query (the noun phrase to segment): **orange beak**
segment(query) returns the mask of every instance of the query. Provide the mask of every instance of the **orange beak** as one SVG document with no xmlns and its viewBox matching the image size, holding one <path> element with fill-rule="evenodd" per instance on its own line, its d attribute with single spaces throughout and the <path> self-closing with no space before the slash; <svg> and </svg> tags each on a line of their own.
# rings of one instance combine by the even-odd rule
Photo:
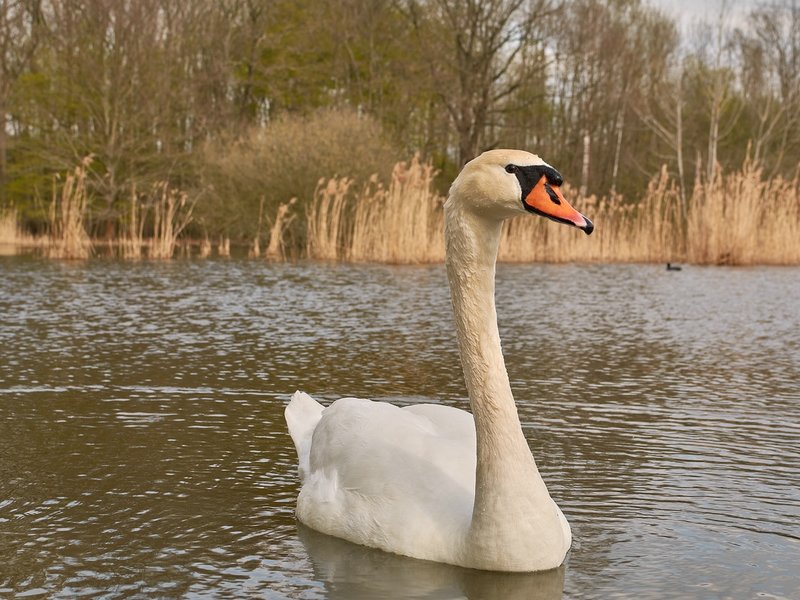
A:
<svg viewBox="0 0 800 600">
<path fill-rule="evenodd" d="M 555 221 L 571 225 L 583 230 L 587 235 L 592 233 L 594 227 L 592 222 L 582 214 L 577 211 L 567 202 L 562 193 L 559 186 L 548 183 L 547 178 L 543 175 L 527 196 L 522 200 L 526 209 Z"/>
</svg>

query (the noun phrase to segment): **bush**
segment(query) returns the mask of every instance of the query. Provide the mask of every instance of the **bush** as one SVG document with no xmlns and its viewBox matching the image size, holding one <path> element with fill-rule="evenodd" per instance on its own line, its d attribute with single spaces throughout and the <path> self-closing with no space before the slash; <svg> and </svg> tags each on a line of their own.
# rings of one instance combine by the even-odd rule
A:
<svg viewBox="0 0 800 600">
<path fill-rule="evenodd" d="M 209 142 L 204 149 L 201 168 L 203 193 L 197 208 L 197 219 L 211 236 L 224 234 L 240 240 L 251 240 L 259 233 L 267 230 L 280 205 L 295 197 L 299 200 L 292 207 L 297 217 L 292 233 L 295 237 L 303 235 L 306 203 L 311 202 L 319 179 L 345 175 L 358 181 L 365 181 L 375 173 L 382 179 L 388 179 L 399 154 L 386 139 L 380 126 L 373 118 L 361 115 L 350 109 L 323 109 L 308 115 L 287 115 L 263 127 L 254 127 L 239 138 Z M 263 200 L 263 223 L 257 222 Z M 295 238 L 293 246 L 302 247 L 304 241 Z"/>
</svg>

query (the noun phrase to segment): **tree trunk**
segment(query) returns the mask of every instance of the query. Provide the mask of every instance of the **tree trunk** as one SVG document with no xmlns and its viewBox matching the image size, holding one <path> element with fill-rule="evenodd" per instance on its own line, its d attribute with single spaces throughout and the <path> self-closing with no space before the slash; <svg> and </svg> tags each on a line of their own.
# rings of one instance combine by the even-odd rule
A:
<svg viewBox="0 0 800 600">
<path fill-rule="evenodd" d="M 616 194 L 616 186 L 619 167 L 624 123 L 624 109 L 619 111 L 616 122 L 616 140 L 612 173 L 611 189 L 610 191 L 612 196 Z"/>
<path fill-rule="evenodd" d="M 7 158 L 7 143 L 6 120 L 5 102 L 0 101 L 0 207 L 4 207 L 6 199 Z"/>
<path fill-rule="evenodd" d="M 580 196 L 585 196 L 588 191 L 589 173 L 590 169 L 591 139 L 590 133 L 585 129 L 583 137 L 583 154 L 581 176 Z"/>
<path fill-rule="evenodd" d="M 715 103 L 712 108 L 709 131 L 707 163 L 707 182 L 713 181 L 717 160 L 717 152 L 719 136 L 719 126 L 720 114 L 719 105 Z"/>
<path fill-rule="evenodd" d="M 687 209 L 685 186 L 683 154 L 682 102 L 682 72 L 678 78 L 677 89 L 676 116 L 675 147 L 676 145 L 676 157 L 679 180 L 679 189 L 681 204 L 682 216 L 686 220 L 688 210 Z"/>
</svg>

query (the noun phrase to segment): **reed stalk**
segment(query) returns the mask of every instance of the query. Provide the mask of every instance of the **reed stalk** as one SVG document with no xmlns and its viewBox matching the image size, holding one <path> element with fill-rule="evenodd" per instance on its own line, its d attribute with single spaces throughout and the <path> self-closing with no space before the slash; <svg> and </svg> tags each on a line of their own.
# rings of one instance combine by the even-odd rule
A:
<svg viewBox="0 0 800 600">
<path fill-rule="evenodd" d="M 296 218 L 296 214 L 289 214 L 290 208 L 297 202 L 297 198 L 295 197 L 290 199 L 288 203 L 283 203 L 279 206 L 269 234 L 269 243 L 265 254 L 267 259 L 274 260 L 285 259 L 286 255 L 285 246 L 283 236 L 285 231 Z"/>
<path fill-rule="evenodd" d="M 172 258 L 174 254 L 177 240 L 180 234 L 191 221 L 194 207 L 194 202 L 189 201 L 186 193 L 170 187 L 167 182 L 159 182 L 153 186 L 152 196 L 153 224 L 153 236 L 149 249 L 149 258 L 164 259 Z"/>
<path fill-rule="evenodd" d="M 306 253 L 309 258 L 321 260 L 339 260 L 347 258 L 346 245 L 348 241 L 347 220 L 345 215 L 348 193 L 354 180 L 345 177 L 337 179 L 320 179 L 316 188 L 312 201 L 307 208 L 306 219 L 307 226 L 306 247 Z"/>
<path fill-rule="evenodd" d="M 211 255 L 212 249 L 212 245 L 210 240 L 207 235 L 203 239 L 200 244 L 199 253 L 199 258 L 207 258 Z"/>
<path fill-rule="evenodd" d="M 22 234 L 19 227 L 17 211 L 13 209 L 0 210 L 0 245 L 12 247 L 16 246 L 22 238 Z"/>
<path fill-rule="evenodd" d="M 0 255 L 16 255 L 23 248 L 32 248 L 36 247 L 48 249 L 51 245 L 50 236 L 34 236 L 24 230 L 20 223 L 19 214 L 15 208 L 7 208 L 5 209 L 0 209 Z"/>
<path fill-rule="evenodd" d="M 259 213 L 256 231 L 253 241 L 248 252 L 248 256 L 251 258 L 258 258 L 261 254 L 260 242 L 262 222 L 263 220 L 263 213 L 265 197 L 261 196 L 259 203 Z"/>
<path fill-rule="evenodd" d="M 66 175 L 59 194 L 54 180 L 53 196 L 48 215 L 50 231 L 49 238 L 49 245 L 45 252 L 48 257 L 62 259 L 86 259 L 91 255 L 92 249 L 91 240 L 84 227 L 88 209 L 88 195 L 86 185 L 86 180 L 88 168 L 92 161 L 92 156 L 87 156 L 76 167 L 73 172 Z"/>
<path fill-rule="evenodd" d="M 145 246 L 144 229 L 147 213 L 147 206 L 140 202 L 134 185 L 131 192 L 130 210 L 128 222 L 125 227 L 123 235 L 120 243 L 121 257 L 128 260 L 137 260 L 142 257 Z"/>
<path fill-rule="evenodd" d="M 223 257 L 230 257 L 230 238 L 226 236 L 221 236 L 218 242 L 217 247 L 217 252 L 218 256 Z"/>
</svg>

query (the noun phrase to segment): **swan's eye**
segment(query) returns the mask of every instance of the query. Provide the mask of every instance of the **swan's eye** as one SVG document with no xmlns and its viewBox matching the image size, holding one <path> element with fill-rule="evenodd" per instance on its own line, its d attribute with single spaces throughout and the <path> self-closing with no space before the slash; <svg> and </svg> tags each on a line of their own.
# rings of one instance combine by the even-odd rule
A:
<svg viewBox="0 0 800 600">
<path fill-rule="evenodd" d="M 516 173 L 518 169 L 516 165 L 510 164 L 505 167 L 506 172 L 511 173 Z"/>
</svg>

